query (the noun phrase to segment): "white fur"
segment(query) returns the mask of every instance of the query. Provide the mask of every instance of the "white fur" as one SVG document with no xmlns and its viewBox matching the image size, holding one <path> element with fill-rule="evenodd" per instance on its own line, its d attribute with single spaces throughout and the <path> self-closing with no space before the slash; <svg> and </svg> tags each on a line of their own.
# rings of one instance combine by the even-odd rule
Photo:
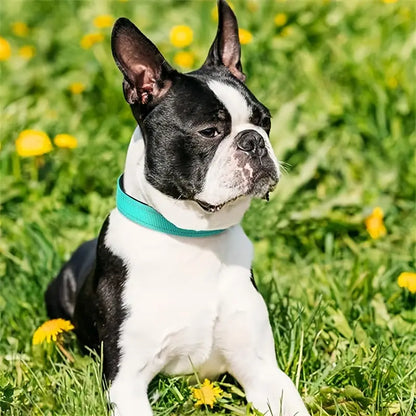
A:
<svg viewBox="0 0 416 416">
<path fill-rule="evenodd" d="M 279 175 L 279 165 L 274 153 L 268 136 L 265 130 L 249 122 L 251 112 L 243 95 L 235 88 L 230 85 L 217 81 L 209 81 L 208 85 L 218 98 L 224 105 L 231 116 L 232 124 L 232 129 L 228 137 L 222 140 L 217 149 L 206 176 L 203 188 L 194 198 L 208 203 L 212 205 L 219 205 L 240 196 L 248 191 L 251 177 L 253 171 L 250 165 L 243 166 L 239 166 L 238 161 L 238 154 L 242 152 L 236 148 L 235 141 L 236 135 L 242 131 L 247 130 L 253 130 L 259 133 L 263 139 L 269 156 L 275 164 L 276 169 Z"/>
<path fill-rule="evenodd" d="M 246 100 L 242 94 L 234 87 L 228 84 L 214 80 L 208 81 L 208 86 L 214 93 L 220 101 L 224 104 L 231 116 L 233 127 L 236 127 L 240 124 L 248 123 L 251 113 Z"/>
<path fill-rule="evenodd" d="M 221 234 L 204 238 L 191 238 L 175 237 L 144 228 L 135 224 L 115 210 L 111 213 L 105 241 L 106 246 L 116 255 L 122 258 L 127 264 L 127 279 L 123 290 L 122 301 L 128 315 L 121 329 L 119 345 L 121 352 L 119 371 L 110 389 L 110 396 L 116 407 L 115 414 L 121 416 L 139 415 L 151 416 L 152 412 L 147 397 L 147 385 L 158 372 L 170 374 L 191 374 L 196 370 L 201 378 L 207 377 L 212 378 L 226 371 L 235 376 L 245 389 L 248 401 L 252 401 L 255 407 L 264 412 L 270 407 L 274 415 L 299 416 L 308 414 L 293 383 L 278 369 L 275 357 L 274 343 L 264 301 L 250 281 L 250 270 L 253 254 L 252 245 L 240 226 L 235 226 Z"/>
</svg>

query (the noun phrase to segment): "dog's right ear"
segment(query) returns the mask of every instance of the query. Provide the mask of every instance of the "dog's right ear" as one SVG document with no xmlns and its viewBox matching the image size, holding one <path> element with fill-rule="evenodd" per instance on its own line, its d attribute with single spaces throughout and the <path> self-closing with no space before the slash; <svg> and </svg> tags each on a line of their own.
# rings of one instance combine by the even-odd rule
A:
<svg viewBox="0 0 416 416">
<path fill-rule="evenodd" d="M 206 60 L 203 65 L 207 67 L 223 65 L 238 79 L 242 82 L 247 78 L 243 72 L 240 58 L 241 54 L 237 19 L 231 8 L 225 0 L 218 0 L 218 27 L 217 34 L 210 49 Z"/>
<path fill-rule="evenodd" d="M 145 104 L 161 97 L 166 93 L 172 84 L 171 78 L 175 71 L 166 61 L 155 45 L 129 20 L 125 18 L 119 18 L 115 23 L 112 33 L 111 44 L 114 59 L 118 67 L 124 76 L 123 87 L 126 100 L 129 104 Z"/>
</svg>

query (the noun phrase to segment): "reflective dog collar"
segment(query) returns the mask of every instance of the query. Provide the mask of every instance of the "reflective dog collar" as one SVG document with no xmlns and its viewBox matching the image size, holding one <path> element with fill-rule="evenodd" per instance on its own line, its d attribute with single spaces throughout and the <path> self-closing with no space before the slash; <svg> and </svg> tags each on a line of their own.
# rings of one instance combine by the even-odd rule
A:
<svg viewBox="0 0 416 416">
<path fill-rule="evenodd" d="M 207 237 L 219 234 L 226 230 L 223 229 L 215 230 L 204 230 L 198 231 L 179 228 L 162 216 L 161 214 L 151 207 L 133 198 L 125 193 L 123 189 L 122 182 L 123 174 L 118 179 L 117 183 L 116 202 L 116 206 L 120 213 L 130 220 L 144 227 L 157 231 L 172 235 L 184 237 Z"/>
</svg>

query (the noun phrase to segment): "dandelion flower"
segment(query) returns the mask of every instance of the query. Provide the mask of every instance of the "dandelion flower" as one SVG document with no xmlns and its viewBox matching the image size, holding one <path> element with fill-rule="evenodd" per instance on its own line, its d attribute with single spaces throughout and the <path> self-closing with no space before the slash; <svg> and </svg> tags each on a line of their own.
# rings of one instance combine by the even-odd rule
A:
<svg viewBox="0 0 416 416">
<path fill-rule="evenodd" d="M 76 148 L 78 144 L 77 140 L 74 136 L 67 134 L 57 134 L 54 139 L 54 143 L 57 147 L 64 148 L 72 149 Z"/>
<path fill-rule="evenodd" d="M 382 0 L 383 3 L 388 4 L 396 3 L 399 1 L 397 0 Z"/>
<path fill-rule="evenodd" d="M 81 82 L 74 82 L 70 84 L 69 89 L 72 94 L 77 95 L 82 93 L 85 89 L 85 84 L 84 84 Z"/>
<path fill-rule="evenodd" d="M 278 13 L 274 18 L 274 22 L 276 26 L 284 26 L 287 22 L 288 19 L 286 14 L 284 13 Z"/>
<path fill-rule="evenodd" d="M 217 386 L 213 386 L 215 385 L 206 378 L 204 382 L 199 388 L 192 388 L 191 391 L 194 398 L 197 401 L 195 405 L 198 406 L 203 405 L 207 405 L 212 408 L 217 399 L 221 397 L 223 392 L 221 388 Z"/>
<path fill-rule="evenodd" d="M 187 69 L 192 68 L 194 61 L 194 57 L 193 53 L 184 51 L 183 51 L 176 53 L 174 57 L 174 62 L 178 65 L 182 67 Z"/>
<path fill-rule="evenodd" d="M 83 36 L 80 42 L 81 47 L 85 49 L 89 49 L 95 44 L 103 41 L 105 36 L 101 33 L 90 33 Z"/>
<path fill-rule="evenodd" d="M 42 343 L 46 341 L 46 342 L 50 343 L 52 341 L 56 342 L 60 333 L 68 332 L 74 329 L 74 327 L 70 321 L 59 318 L 47 321 L 37 328 L 33 336 L 32 343 L 33 345 L 37 345 Z"/>
<path fill-rule="evenodd" d="M 26 23 L 19 21 L 12 23 L 12 32 L 17 36 L 21 37 L 25 37 L 28 35 L 29 31 L 29 29 Z"/>
<path fill-rule="evenodd" d="M 366 228 L 372 239 L 376 239 L 385 235 L 386 233 L 386 229 L 383 221 L 384 213 L 380 207 L 376 207 L 370 215 L 366 218 L 365 222 Z"/>
<path fill-rule="evenodd" d="M 28 45 L 27 45 L 20 47 L 18 52 L 19 56 L 27 60 L 29 60 L 35 56 L 36 50 L 34 46 Z"/>
<path fill-rule="evenodd" d="M 11 55 L 11 49 L 10 45 L 8 41 L 2 37 L 0 37 L 0 61 L 5 61 L 9 59 Z"/>
<path fill-rule="evenodd" d="M 18 137 L 16 141 L 16 150 L 19 155 L 23 157 L 36 156 L 42 155 L 47 153 L 52 150 L 52 145 L 50 140 L 47 134 L 41 131 L 33 130 L 29 129 L 21 132 Z"/>
<path fill-rule="evenodd" d="M 188 26 L 184 25 L 173 26 L 170 32 L 170 42 L 176 47 L 185 47 L 191 44 L 193 40 L 193 33 L 192 29 Z"/>
<path fill-rule="evenodd" d="M 398 285 L 402 288 L 407 288 L 412 294 L 416 294 L 416 273 L 414 272 L 403 272 L 399 275 L 398 280 Z"/>
<path fill-rule="evenodd" d="M 114 21 L 114 17 L 111 15 L 107 15 L 101 15 L 96 17 L 93 21 L 93 25 L 97 28 L 104 28 L 111 27 Z"/>
<path fill-rule="evenodd" d="M 252 42 L 253 36 L 251 32 L 245 29 L 241 28 L 239 30 L 239 39 L 241 44 L 243 45 L 248 44 Z"/>
</svg>

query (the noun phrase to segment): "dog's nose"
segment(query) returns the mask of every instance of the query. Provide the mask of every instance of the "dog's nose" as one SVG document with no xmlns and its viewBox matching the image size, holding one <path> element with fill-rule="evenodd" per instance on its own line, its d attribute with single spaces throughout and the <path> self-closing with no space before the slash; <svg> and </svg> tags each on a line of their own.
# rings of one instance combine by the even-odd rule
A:
<svg viewBox="0 0 416 416">
<path fill-rule="evenodd" d="M 251 155 L 261 157 L 266 154 L 265 143 L 263 137 L 257 131 L 253 130 L 244 130 L 238 134 L 236 140 L 237 148 Z"/>
</svg>

